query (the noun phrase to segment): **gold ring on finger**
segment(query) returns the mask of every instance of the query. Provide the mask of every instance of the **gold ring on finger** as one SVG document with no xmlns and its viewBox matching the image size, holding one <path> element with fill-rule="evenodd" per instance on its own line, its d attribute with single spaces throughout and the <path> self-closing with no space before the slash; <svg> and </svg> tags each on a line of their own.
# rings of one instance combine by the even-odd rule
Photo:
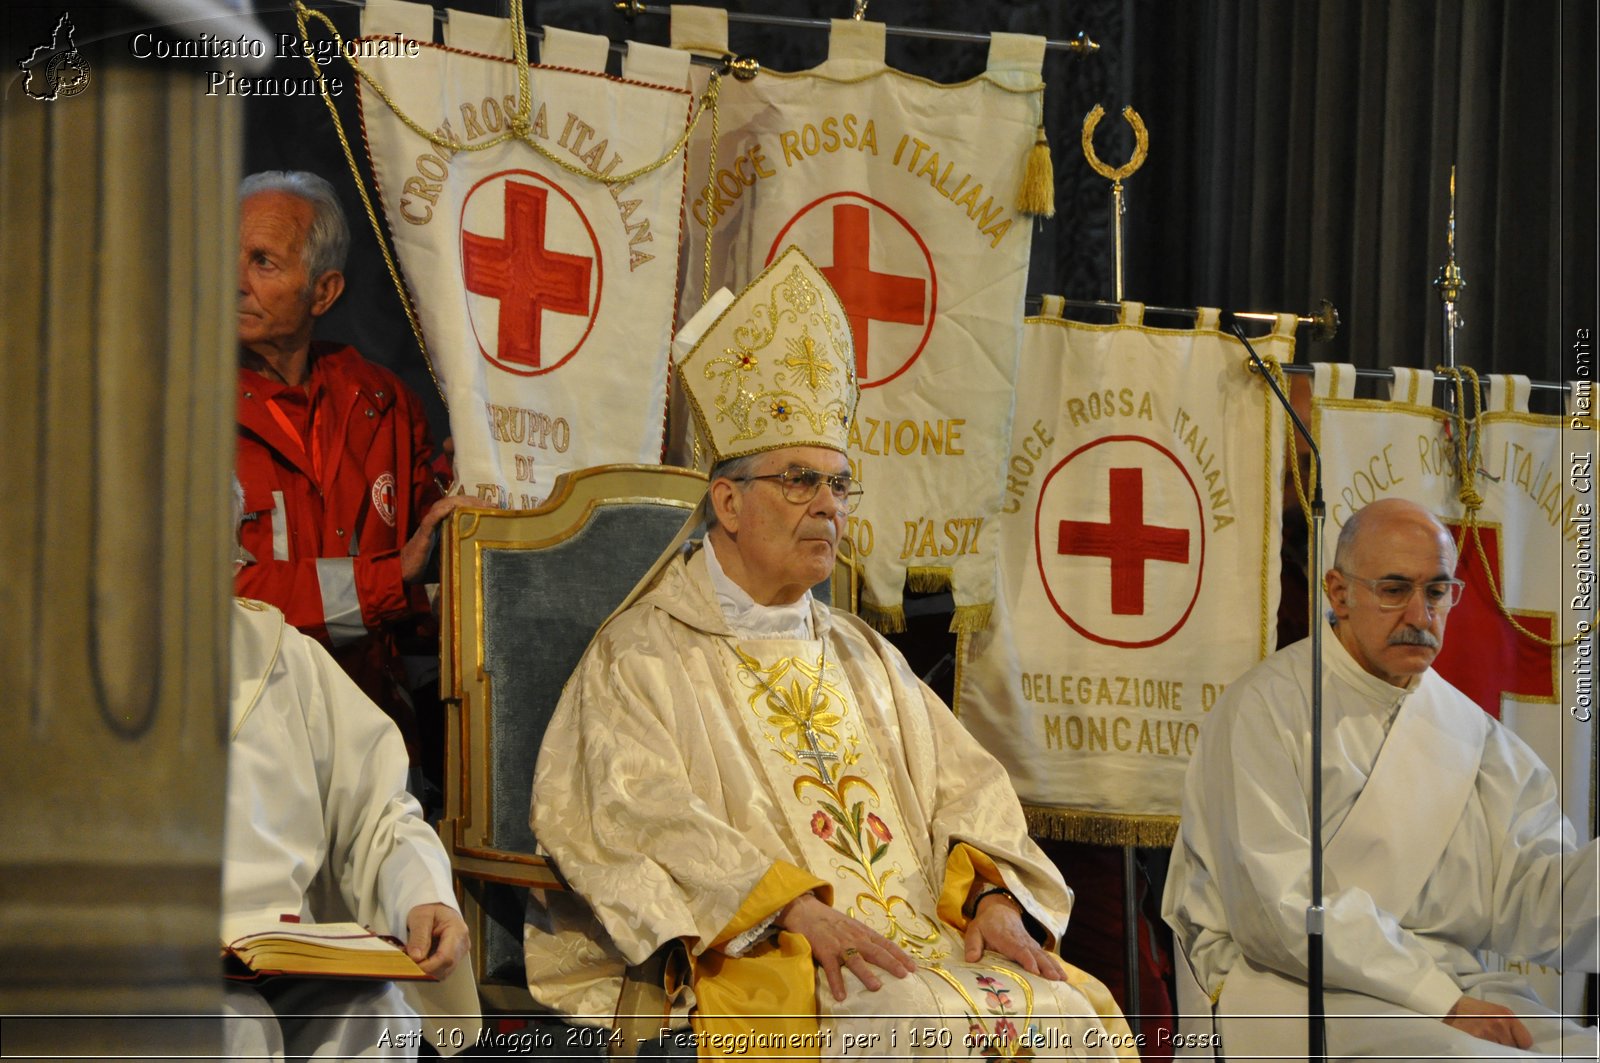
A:
<svg viewBox="0 0 1600 1063">
<path fill-rule="evenodd" d="M 841 960 L 847 961 L 860 955 L 860 948 L 850 947 L 842 951 Z"/>
</svg>

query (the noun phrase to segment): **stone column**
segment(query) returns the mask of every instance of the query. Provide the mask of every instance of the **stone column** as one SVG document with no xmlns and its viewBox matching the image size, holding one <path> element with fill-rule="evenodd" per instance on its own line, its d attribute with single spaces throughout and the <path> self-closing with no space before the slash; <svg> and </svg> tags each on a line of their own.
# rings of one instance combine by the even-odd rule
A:
<svg viewBox="0 0 1600 1063">
<path fill-rule="evenodd" d="M 77 94 L 39 101 L 7 74 L 0 109 L 0 431 L 11 489 L 0 508 L 0 780 L 0 1003 L 7 1054 L 214 1055 L 220 1042 L 218 918 L 226 740 L 231 536 L 227 503 L 232 457 L 236 210 L 242 119 L 238 100 L 206 98 L 197 65 L 129 61 L 126 35 L 92 52 L 91 6 L 77 29 L 89 67 Z M 3 65 L 12 69 L 37 43 L 6 32 Z M 18 1013 L 138 1016 L 130 1019 L 16 1019 Z"/>
</svg>

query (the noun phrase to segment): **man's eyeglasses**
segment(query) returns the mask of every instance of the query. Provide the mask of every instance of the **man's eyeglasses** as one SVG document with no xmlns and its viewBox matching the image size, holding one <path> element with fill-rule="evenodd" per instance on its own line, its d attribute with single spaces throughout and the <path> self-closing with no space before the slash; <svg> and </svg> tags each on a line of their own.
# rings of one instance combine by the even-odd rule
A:
<svg viewBox="0 0 1600 1063">
<path fill-rule="evenodd" d="M 1451 608 L 1460 602 L 1465 585 L 1460 579 L 1440 579 L 1419 583 L 1409 580 L 1395 578 L 1365 579 L 1339 569 L 1340 573 L 1351 581 L 1365 585 L 1373 593 L 1380 609 L 1387 611 L 1397 611 L 1407 607 L 1415 593 L 1420 589 L 1424 605 L 1430 612 Z"/>
<path fill-rule="evenodd" d="M 815 469 L 798 467 L 780 473 L 731 478 L 738 482 L 762 480 L 772 480 L 778 483 L 786 500 L 795 504 L 806 504 L 816 497 L 822 485 L 826 483 L 836 501 L 842 504 L 847 512 L 854 512 L 864 491 L 863 487 L 849 473 L 827 474 Z"/>
</svg>

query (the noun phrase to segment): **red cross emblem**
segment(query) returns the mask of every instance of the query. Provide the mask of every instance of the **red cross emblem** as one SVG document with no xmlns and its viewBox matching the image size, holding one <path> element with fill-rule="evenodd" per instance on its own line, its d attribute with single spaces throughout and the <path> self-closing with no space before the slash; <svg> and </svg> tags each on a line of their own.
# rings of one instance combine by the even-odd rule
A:
<svg viewBox="0 0 1600 1063">
<path fill-rule="evenodd" d="M 767 254 L 768 264 L 791 242 L 807 250 L 836 291 L 845 308 L 855 348 L 857 381 L 862 388 L 881 386 L 904 372 L 922 352 L 931 334 L 937 307 L 937 279 L 930 250 L 905 218 L 881 202 L 855 192 L 840 192 L 819 198 L 801 209 L 779 232 Z"/>
<path fill-rule="evenodd" d="M 1065 622 L 1084 637 L 1099 643 L 1129 648 L 1147 647 L 1166 641 L 1185 624 L 1198 598 L 1204 565 L 1205 536 L 1200 496 L 1183 464 L 1169 450 L 1141 436 L 1109 436 L 1076 448 L 1053 468 L 1042 483 L 1035 518 L 1036 560 L 1047 597 Z"/>
<path fill-rule="evenodd" d="M 573 355 L 592 331 L 598 312 L 603 271 L 598 241 L 576 201 L 558 186 L 539 175 L 524 171 L 503 171 L 475 184 L 462 207 L 461 238 L 462 273 L 472 326 L 485 359 L 517 375 L 535 375 L 555 369 Z"/>
<path fill-rule="evenodd" d="M 1472 538 L 1459 522 L 1447 522 L 1461 550 L 1456 575 L 1468 584 L 1459 604 L 1450 611 L 1443 646 L 1432 667 L 1491 715 L 1499 718 L 1502 697 L 1537 702 L 1556 702 L 1558 695 L 1559 651 L 1528 638 L 1511 626 L 1496 604 L 1487 575 Z M 1498 526 L 1480 524 L 1478 530 L 1494 584 L 1506 598 Z M 1546 639 L 1552 638 L 1554 619 L 1553 613 L 1510 610 L 1522 627 Z"/>
<path fill-rule="evenodd" d="M 1108 558 L 1111 570 L 1111 610 L 1117 615 L 1142 615 L 1145 610 L 1146 561 L 1188 562 L 1190 533 L 1186 530 L 1144 524 L 1143 469 L 1112 467 L 1109 472 L 1110 520 L 1104 523 L 1064 520 L 1059 522 L 1057 553 L 1064 555 L 1091 555 Z"/>
</svg>

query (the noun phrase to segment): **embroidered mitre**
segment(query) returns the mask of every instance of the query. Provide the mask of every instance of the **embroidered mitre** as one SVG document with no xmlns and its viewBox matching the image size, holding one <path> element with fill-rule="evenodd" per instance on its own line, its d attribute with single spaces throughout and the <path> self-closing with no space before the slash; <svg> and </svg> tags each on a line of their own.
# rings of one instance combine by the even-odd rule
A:
<svg viewBox="0 0 1600 1063">
<path fill-rule="evenodd" d="M 803 252 L 791 245 L 734 299 L 721 290 L 679 334 L 680 347 L 687 334 L 700 333 L 686 352 L 676 357 L 677 371 L 695 418 L 695 457 L 706 469 L 728 459 L 783 447 L 818 446 L 845 452 L 849 425 L 858 397 L 853 344 L 843 306 L 833 288 Z M 701 331 L 697 328 L 708 317 L 714 318 Z"/>
</svg>

